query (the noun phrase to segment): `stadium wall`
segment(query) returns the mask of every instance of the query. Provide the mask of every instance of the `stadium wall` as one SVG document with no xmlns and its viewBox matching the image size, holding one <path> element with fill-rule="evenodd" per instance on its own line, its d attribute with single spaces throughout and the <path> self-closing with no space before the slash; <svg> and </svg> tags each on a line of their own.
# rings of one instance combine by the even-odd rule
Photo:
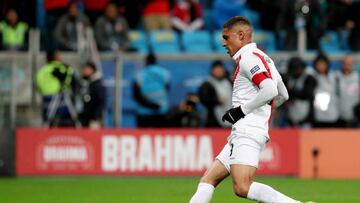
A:
<svg viewBox="0 0 360 203">
<path fill-rule="evenodd" d="M 48 129 L 18 129 L 16 133 L 16 175 L 21 176 L 62 175 L 109 175 L 132 176 L 197 176 L 203 173 L 226 143 L 226 139 L 229 133 L 229 129 L 106 129 L 102 130 Z M 302 178 L 360 178 L 360 153 L 359 145 L 360 141 L 360 130 L 312 130 L 290 129 L 272 129 L 270 133 L 271 139 L 261 154 L 260 167 L 258 171 L 258 175 L 271 175 L 298 176 Z"/>
<path fill-rule="evenodd" d="M 360 130 L 337 129 L 339 130 L 302 130 L 300 133 L 300 167 L 299 174 L 301 178 L 325 178 L 329 179 L 333 178 L 352 179 L 360 179 Z"/>
<path fill-rule="evenodd" d="M 193 176 L 202 174 L 225 145 L 229 130 L 219 129 L 137 129 L 112 130 L 108 129 L 95 131 L 91 130 L 56 129 L 18 129 L 16 135 L 16 174 L 20 176 L 43 175 L 106 175 L 143 176 L 149 175 L 162 176 Z M 261 167 L 257 173 L 264 175 L 298 175 L 299 139 L 297 130 L 286 129 L 288 130 L 272 130 L 272 140 L 266 147 L 261 156 Z"/>
</svg>

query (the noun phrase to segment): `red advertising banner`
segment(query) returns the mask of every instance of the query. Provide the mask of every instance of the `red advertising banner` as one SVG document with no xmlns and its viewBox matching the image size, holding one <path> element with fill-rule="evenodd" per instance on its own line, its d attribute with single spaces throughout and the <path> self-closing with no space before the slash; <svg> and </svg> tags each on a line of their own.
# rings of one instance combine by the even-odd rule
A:
<svg viewBox="0 0 360 203">
<path fill-rule="evenodd" d="M 18 129 L 16 135 L 16 167 L 17 175 L 135 175 L 162 175 L 166 176 L 173 175 L 185 176 L 194 175 L 201 175 L 212 162 L 214 158 L 220 151 L 226 143 L 226 139 L 230 130 L 216 129 L 120 129 L 116 130 L 110 129 L 99 130 L 51 129 Z M 259 174 L 294 175 L 298 174 L 298 134 L 296 130 L 274 130 L 270 133 L 273 138 L 267 145 L 261 156 Z"/>
</svg>

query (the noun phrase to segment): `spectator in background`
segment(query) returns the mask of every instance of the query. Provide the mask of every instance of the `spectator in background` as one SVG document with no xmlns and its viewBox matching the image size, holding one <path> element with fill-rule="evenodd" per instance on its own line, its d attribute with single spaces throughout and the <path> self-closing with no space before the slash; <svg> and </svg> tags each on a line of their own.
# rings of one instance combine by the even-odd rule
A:
<svg viewBox="0 0 360 203">
<path fill-rule="evenodd" d="M 275 32 L 277 39 L 277 45 L 282 48 L 286 50 L 295 50 L 297 47 L 297 29 L 295 25 L 296 14 L 299 12 L 295 8 L 295 0 L 277 0 L 278 10 L 273 10 L 267 10 L 270 8 L 265 8 L 268 12 L 262 14 L 261 22 L 262 20 L 262 25 L 266 24 L 265 19 L 263 18 L 267 17 L 269 19 L 266 21 L 271 21 L 275 23 Z M 282 43 L 281 37 L 285 33 L 285 42 L 283 45 Z M 274 3 L 270 0 L 269 0 L 268 4 Z M 273 15 L 275 16 L 271 17 L 272 13 L 276 13 L 279 13 Z"/>
<path fill-rule="evenodd" d="M 327 2 L 318 0 L 276 0 L 275 3 L 272 1 L 268 1 L 266 7 L 269 4 L 273 4 L 271 7 L 262 9 L 266 11 L 262 15 L 263 17 L 262 21 L 268 28 L 273 20 L 276 24 L 275 31 L 278 38 L 282 35 L 281 31 L 285 31 L 286 34 L 285 39 L 285 44 L 283 45 L 286 50 L 294 50 L 297 48 L 298 32 L 301 28 L 306 29 L 307 37 L 307 48 L 317 50 L 320 48 L 319 43 L 320 39 L 324 33 L 327 27 Z M 274 14 L 275 20 L 269 16 L 277 12 L 280 14 Z M 269 10 L 272 8 L 276 8 L 276 10 Z M 266 20 L 265 17 L 269 17 Z"/>
<path fill-rule="evenodd" d="M 327 7 L 328 24 L 328 28 L 331 30 L 336 30 L 343 29 L 345 26 L 346 22 L 349 18 L 349 8 L 351 1 L 347 0 L 328 0 L 327 3 L 328 3 Z"/>
<path fill-rule="evenodd" d="M 142 14 L 145 28 L 146 31 L 149 32 L 160 29 L 167 30 L 171 30 L 170 8 L 170 0 L 148 0 L 145 4 L 143 8 Z"/>
<path fill-rule="evenodd" d="M 350 6 L 349 7 L 349 18 L 347 22 L 346 21 L 346 26 L 350 31 L 349 41 L 349 45 L 352 51 L 359 52 L 360 50 L 360 11 L 360 1 L 356 1 L 356 2 L 353 0 Z"/>
<path fill-rule="evenodd" d="M 260 22 L 261 28 L 267 30 L 271 31 L 276 32 L 277 27 L 276 26 L 277 23 L 286 19 L 280 19 L 280 13 L 282 12 L 281 8 L 285 6 L 284 4 L 284 0 L 260 0 L 261 3 L 259 7 Z"/>
<path fill-rule="evenodd" d="M 9 9 L 6 14 L 6 18 L 5 20 L 0 22 L 0 31 L 1 49 L 6 50 L 23 50 L 27 49 L 28 41 L 28 25 L 24 22 L 19 21 L 18 16 L 18 15 L 15 9 Z"/>
<path fill-rule="evenodd" d="M 178 0 L 174 5 L 172 12 L 172 23 L 174 28 L 179 31 L 193 31 L 201 29 L 203 26 L 204 22 L 202 14 L 202 8 L 198 0 Z"/>
<path fill-rule="evenodd" d="M 313 127 L 319 127 L 317 128 L 326 127 L 336 127 L 336 124 L 339 118 L 338 101 L 337 88 L 335 75 L 329 72 L 330 61 L 325 55 L 321 54 L 315 58 L 314 62 L 315 76 L 317 83 L 314 93 L 315 94 L 313 103 L 314 107 L 314 122 Z"/>
<path fill-rule="evenodd" d="M 307 48 L 309 49 L 316 50 L 320 50 L 320 40 L 321 38 L 324 34 L 326 30 L 328 25 L 327 10 L 327 2 L 323 0 L 308 0 L 308 3 L 303 6 L 309 6 L 309 10 L 307 13 L 303 11 L 304 14 L 306 18 L 307 43 Z M 303 10 L 306 8 L 302 7 L 301 9 Z M 322 50 L 325 51 L 327 50 Z"/>
<path fill-rule="evenodd" d="M 199 97 L 202 104 L 206 107 L 207 111 L 206 119 L 205 124 L 206 127 L 230 127 L 231 125 L 222 121 L 222 115 L 231 107 L 232 89 L 232 85 L 226 76 L 226 70 L 222 61 L 217 60 L 212 62 L 210 77 L 200 86 L 199 93 Z"/>
<path fill-rule="evenodd" d="M 354 109 L 356 105 L 360 103 L 360 94 L 359 96 L 360 91 L 359 89 L 360 85 L 359 74 L 353 71 L 353 60 L 351 56 L 345 56 L 342 61 L 342 65 L 341 72 L 337 75 L 338 89 L 337 89 L 339 96 L 339 112 L 340 116 L 339 123 L 339 127 L 356 127 L 356 118 L 354 114 Z"/>
<path fill-rule="evenodd" d="M 214 23 L 217 29 L 218 28 L 222 28 L 223 24 L 229 19 L 234 16 L 240 16 L 243 11 L 244 11 L 246 4 L 246 0 L 215 0 L 213 6 L 213 13 Z"/>
<path fill-rule="evenodd" d="M 143 7 L 147 0 L 140 0 L 139 3 L 134 3 L 134 0 L 112 0 L 112 2 L 116 3 L 123 11 L 123 15 L 126 19 L 131 30 L 132 29 L 138 29 L 140 28 L 139 25 L 142 17 L 141 14 Z"/>
<path fill-rule="evenodd" d="M 133 95 L 135 100 L 138 104 L 137 111 L 137 125 L 140 127 L 166 127 L 165 117 L 169 109 L 169 103 L 168 96 L 170 76 L 169 72 L 166 69 L 159 65 L 157 65 L 157 61 L 155 55 L 149 54 L 146 58 L 146 66 L 141 71 L 137 73 L 133 87 Z"/>
<path fill-rule="evenodd" d="M 83 3 L 85 10 L 86 15 L 88 16 L 90 21 L 92 25 L 95 25 L 95 23 L 99 16 L 100 16 L 103 14 L 106 7 L 109 2 L 109 0 L 83 0 Z"/>
<path fill-rule="evenodd" d="M 100 50 L 108 51 L 112 50 L 113 51 L 123 51 L 128 49 L 129 47 L 128 30 L 128 26 L 126 21 L 124 17 L 118 15 L 118 8 L 116 4 L 111 3 L 106 6 L 104 15 L 98 18 L 96 22 L 95 29 L 95 37 Z"/>
<path fill-rule="evenodd" d="M 86 28 L 90 26 L 90 22 L 86 16 L 80 14 L 76 3 L 71 3 L 68 8 L 68 13 L 62 16 L 58 22 L 55 29 L 55 37 L 56 39 L 59 44 L 59 48 L 62 50 L 73 51 L 77 51 L 78 49 L 78 45 L 79 41 L 78 36 L 85 32 Z"/>
<path fill-rule="evenodd" d="M 83 96 L 83 104 L 84 104 L 82 113 L 80 115 L 81 120 L 83 126 L 92 128 L 93 129 L 97 129 L 101 128 L 102 124 L 103 112 L 105 108 L 106 92 L 105 86 L 103 84 L 101 73 L 99 72 L 94 63 L 88 62 L 83 66 L 82 71 L 82 77 L 87 83 L 85 90 L 86 90 Z"/>
<path fill-rule="evenodd" d="M 313 119 L 313 108 L 312 103 L 314 99 L 314 91 L 316 87 L 316 79 L 311 75 L 306 72 L 306 64 L 302 59 L 298 57 L 294 57 L 289 60 L 288 69 L 289 76 L 288 78 L 287 85 L 289 96 L 289 100 L 287 104 L 288 111 L 288 115 L 291 126 L 296 127 L 310 127 Z"/>
<path fill-rule="evenodd" d="M 49 50 L 53 50 L 56 46 L 56 44 L 54 38 L 54 31 L 59 19 L 66 13 L 70 0 L 44 0 L 44 5 L 46 12 L 46 35 L 45 33 L 46 49 Z"/>
<path fill-rule="evenodd" d="M 78 121 L 73 119 L 77 119 L 77 114 L 71 100 L 72 98 L 72 92 L 74 92 L 76 86 L 76 82 L 74 74 L 74 70 L 70 67 L 62 62 L 61 57 L 59 51 L 48 51 L 47 56 L 47 62 L 38 72 L 36 76 L 36 84 L 40 93 L 42 96 L 42 110 L 43 120 L 46 126 L 74 126 L 74 122 Z"/>
<path fill-rule="evenodd" d="M 182 102 L 181 104 L 170 111 L 167 119 L 168 127 L 180 127 L 195 128 L 200 126 L 201 119 L 197 107 L 199 100 L 198 96 L 195 94 L 191 93 L 187 94 L 185 102 Z"/>
</svg>

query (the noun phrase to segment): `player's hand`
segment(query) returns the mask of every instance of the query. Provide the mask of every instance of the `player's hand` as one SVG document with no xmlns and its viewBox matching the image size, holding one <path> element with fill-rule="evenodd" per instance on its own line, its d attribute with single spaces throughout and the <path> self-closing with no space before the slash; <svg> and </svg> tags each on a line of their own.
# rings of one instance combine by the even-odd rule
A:
<svg viewBox="0 0 360 203">
<path fill-rule="evenodd" d="M 240 106 L 238 107 L 232 108 L 225 112 L 225 113 L 222 118 L 223 123 L 224 122 L 227 121 L 233 124 L 235 124 L 239 119 L 240 121 L 240 119 L 245 117 L 245 115 L 242 110 Z"/>
</svg>

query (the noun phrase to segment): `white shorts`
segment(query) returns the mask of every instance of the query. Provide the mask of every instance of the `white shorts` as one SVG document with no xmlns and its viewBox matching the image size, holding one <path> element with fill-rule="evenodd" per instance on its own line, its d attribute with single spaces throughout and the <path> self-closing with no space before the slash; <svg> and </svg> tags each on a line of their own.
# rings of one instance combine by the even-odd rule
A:
<svg viewBox="0 0 360 203">
<path fill-rule="evenodd" d="M 260 154 L 268 140 L 267 136 L 259 135 L 254 135 L 240 134 L 242 135 L 233 136 L 231 140 L 227 143 L 217 157 L 216 157 L 227 169 L 230 173 L 230 165 L 235 164 L 240 164 L 252 166 L 258 168 Z"/>
</svg>

